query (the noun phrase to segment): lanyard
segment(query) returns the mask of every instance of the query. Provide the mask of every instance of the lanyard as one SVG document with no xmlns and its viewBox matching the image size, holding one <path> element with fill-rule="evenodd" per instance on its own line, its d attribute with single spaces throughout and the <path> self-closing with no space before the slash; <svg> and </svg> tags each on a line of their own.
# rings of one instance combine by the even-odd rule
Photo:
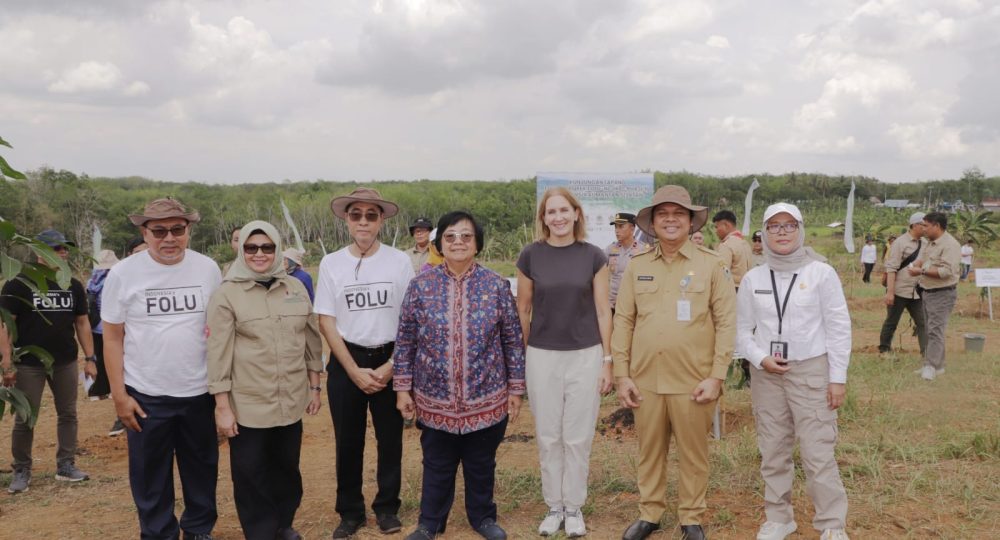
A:
<svg viewBox="0 0 1000 540">
<path fill-rule="evenodd" d="M 793 287 L 797 277 L 797 273 L 793 274 L 790 284 L 785 295 L 784 302 L 780 304 L 777 288 L 774 271 L 771 269 L 770 274 L 772 285 L 772 291 L 774 298 L 778 321 L 778 335 L 781 336 L 782 332 L 782 323 L 783 317 L 787 309 L 787 304 Z"/>
</svg>

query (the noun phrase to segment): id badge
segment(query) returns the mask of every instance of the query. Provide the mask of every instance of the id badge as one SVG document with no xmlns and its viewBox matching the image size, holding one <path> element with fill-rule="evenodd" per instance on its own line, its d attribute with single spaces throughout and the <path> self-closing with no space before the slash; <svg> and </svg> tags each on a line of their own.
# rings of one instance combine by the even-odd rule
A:
<svg viewBox="0 0 1000 540">
<path fill-rule="evenodd" d="M 781 360 L 787 360 L 788 356 L 788 343 L 780 341 L 770 341 L 770 355 L 775 358 Z"/>
<path fill-rule="evenodd" d="M 677 320 L 683 322 L 691 322 L 691 302 L 688 300 L 677 300 Z"/>
</svg>

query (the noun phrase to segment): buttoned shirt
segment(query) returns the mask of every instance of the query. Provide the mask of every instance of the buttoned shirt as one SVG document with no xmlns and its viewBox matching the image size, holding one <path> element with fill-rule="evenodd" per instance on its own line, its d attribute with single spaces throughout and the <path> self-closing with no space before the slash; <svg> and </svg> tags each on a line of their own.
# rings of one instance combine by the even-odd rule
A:
<svg viewBox="0 0 1000 540">
<path fill-rule="evenodd" d="M 660 394 L 683 394 L 692 392 L 699 383 L 708 378 L 725 379 L 735 344 L 735 290 L 721 258 L 713 251 L 686 241 L 671 262 L 664 259 L 659 243 L 652 249 L 633 258 L 624 272 L 617 302 L 612 340 L 615 377 L 630 376 L 639 388 Z M 689 317 L 682 317 L 679 301 L 690 302 Z"/>
<path fill-rule="evenodd" d="M 936 269 L 940 277 L 935 278 L 925 274 L 919 276 L 919 282 L 922 288 L 929 290 L 953 286 L 958 283 L 960 276 L 960 268 L 961 246 L 951 234 L 946 231 L 938 239 L 929 241 L 927 247 L 918 258 L 923 262 L 921 268 L 927 271 Z"/>
<path fill-rule="evenodd" d="M 265 428 L 289 425 L 300 420 L 310 399 L 308 371 L 322 372 L 322 344 L 315 315 L 304 285 L 297 278 L 286 276 L 278 279 L 268 288 L 254 281 L 239 282 L 225 281 L 210 299 L 208 310 L 208 387 L 211 394 L 230 392 L 230 402 L 239 424 L 253 428 Z"/>
<path fill-rule="evenodd" d="M 638 240 L 633 240 L 631 246 L 627 248 L 617 241 L 610 244 L 605 248 L 605 253 L 608 258 L 609 278 L 609 297 L 612 308 L 614 308 L 622 276 L 630 260 L 636 255 L 648 249 L 648 245 Z"/>
<path fill-rule="evenodd" d="M 912 255 L 919 245 L 922 253 L 927 247 L 927 240 L 923 238 L 915 239 L 909 234 L 905 234 L 897 239 L 891 244 L 888 257 L 885 262 L 886 272 L 896 274 L 893 294 L 900 297 L 913 299 L 919 297 L 915 289 L 918 280 L 917 276 L 912 276 L 907 269 L 900 269 L 903 260 Z"/>
<path fill-rule="evenodd" d="M 508 396 L 525 394 L 525 350 L 519 318 L 509 282 L 491 270 L 476 264 L 457 277 L 443 264 L 415 277 L 410 283 L 402 305 L 399 327 L 394 350 L 393 387 L 395 391 L 412 391 L 418 420 L 425 426 L 457 434 L 477 431 L 499 423 L 506 417 Z"/>
<path fill-rule="evenodd" d="M 429 244 L 421 251 L 415 246 L 405 251 L 410 259 L 415 274 L 420 273 L 427 262 L 428 261 L 430 249 L 429 250 Z"/>
<path fill-rule="evenodd" d="M 751 248 L 739 231 L 733 231 L 717 246 L 716 250 L 719 255 L 730 272 L 734 285 L 738 287 L 743 277 L 752 265 L 753 254 Z"/>
<path fill-rule="evenodd" d="M 744 278 L 737 296 L 737 347 L 753 365 L 759 369 L 764 358 L 770 355 L 770 344 L 773 340 L 788 343 L 787 361 L 792 362 L 804 360 L 827 354 L 829 366 L 829 383 L 845 383 L 851 350 L 851 322 L 843 290 L 837 273 L 830 265 L 817 261 L 811 261 L 794 272 L 774 272 L 778 300 L 784 305 L 786 293 L 789 299 L 781 320 L 781 331 L 779 335 L 779 324 L 770 267 L 765 265 L 754 268 Z"/>
</svg>

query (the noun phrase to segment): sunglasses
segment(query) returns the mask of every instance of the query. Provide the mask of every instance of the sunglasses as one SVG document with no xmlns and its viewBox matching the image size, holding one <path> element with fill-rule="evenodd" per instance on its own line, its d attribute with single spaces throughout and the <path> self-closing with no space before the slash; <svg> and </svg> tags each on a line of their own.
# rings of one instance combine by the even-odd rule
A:
<svg viewBox="0 0 1000 540">
<path fill-rule="evenodd" d="M 378 220 L 382 216 L 378 212 L 372 211 L 364 212 L 359 211 L 355 212 L 350 212 L 347 214 L 350 221 L 355 222 L 359 222 L 363 218 L 369 222 L 374 222 Z"/>
<path fill-rule="evenodd" d="M 798 230 L 799 226 L 798 222 L 794 222 L 780 223 L 771 223 L 766 225 L 766 229 L 769 233 L 773 234 L 777 234 L 778 232 L 783 230 L 788 233 L 792 233 Z"/>
<path fill-rule="evenodd" d="M 451 232 L 443 235 L 443 239 L 444 239 L 446 243 L 450 244 L 454 243 L 459 240 L 463 243 L 470 243 L 473 238 L 475 234 L 466 232 L 464 233 Z"/>
<path fill-rule="evenodd" d="M 261 245 L 253 244 L 244 244 L 243 251 L 247 254 L 253 255 L 257 254 L 258 250 L 262 252 L 267 255 L 275 254 L 276 249 L 276 245 L 270 243 Z"/>
<path fill-rule="evenodd" d="M 147 228 L 156 239 L 165 239 L 168 233 L 177 238 L 181 238 L 187 234 L 187 225 L 177 225 L 170 228 Z"/>
</svg>

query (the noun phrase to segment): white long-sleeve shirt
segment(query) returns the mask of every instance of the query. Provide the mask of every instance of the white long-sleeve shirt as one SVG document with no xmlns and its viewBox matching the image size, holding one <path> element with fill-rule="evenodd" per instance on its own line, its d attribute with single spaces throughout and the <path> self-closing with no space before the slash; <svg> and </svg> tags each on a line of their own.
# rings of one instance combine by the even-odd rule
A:
<svg viewBox="0 0 1000 540">
<path fill-rule="evenodd" d="M 778 319 L 769 267 L 765 264 L 751 269 L 743 278 L 737 296 L 737 348 L 756 368 L 761 369 L 761 361 L 770 354 L 770 342 L 775 341 L 788 342 L 788 362 L 794 362 L 809 359 L 827 353 L 829 363 L 829 383 L 846 383 L 852 341 L 850 317 L 840 280 L 835 270 L 826 263 L 812 261 L 798 270 L 782 321 L 782 333 L 778 335 Z M 793 272 L 774 272 L 779 300 L 783 303 L 793 276 Z"/>
<path fill-rule="evenodd" d="M 867 244 L 862 247 L 860 257 L 861 262 L 864 263 L 873 264 L 877 262 L 877 247 L 873 244 Z"/>
</svg>

